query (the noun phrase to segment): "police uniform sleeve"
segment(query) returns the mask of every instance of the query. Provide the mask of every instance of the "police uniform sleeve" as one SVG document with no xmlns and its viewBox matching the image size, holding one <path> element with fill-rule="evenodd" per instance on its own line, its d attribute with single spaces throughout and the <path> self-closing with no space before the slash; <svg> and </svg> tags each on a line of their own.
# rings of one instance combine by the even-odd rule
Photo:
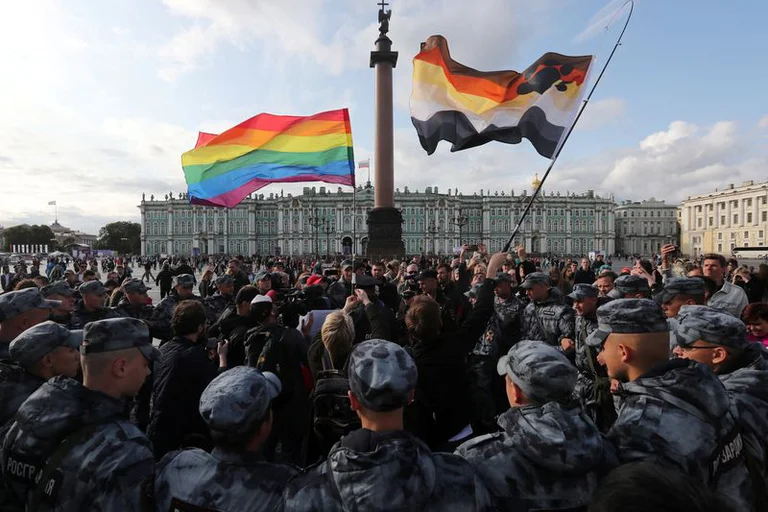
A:
<svg viewBox="0 0 768 512">
<path fill-rule="evenodd" d="M 127 440 L 118 451 L 105 459 L 98 469 L 93 473 L 98 482 L 98 488 L 101 495 L 94 501 L 98 501 L 100 510 L 124 510 L 147 511 L 152 510 L 151 496 L 147 492 L 151 487 L 154 471 L 154 461 L 148 440 L 143 437 Z"/>
<path fill-rule="evenodd" d="M 575 339 L 575 314 L 573 309 L 569 307 L 564 307 L 562 312 L 558 320 L 558 329 L 560 334 L 558 338 L 559 343 L 563 338 Z"/>
</svg>

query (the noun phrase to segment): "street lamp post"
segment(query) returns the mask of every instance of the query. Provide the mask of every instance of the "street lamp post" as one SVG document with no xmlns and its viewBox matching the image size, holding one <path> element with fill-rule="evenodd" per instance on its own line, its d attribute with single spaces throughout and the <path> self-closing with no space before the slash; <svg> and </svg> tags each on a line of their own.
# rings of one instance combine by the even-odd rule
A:
<svg viewBox="0 0 768 512">
<path fill-rule="evenodd" d="M 468 222 L 468 217 L 462 214 L 462 210 L 460 206 L 458 209 L 458 214 L 453 222 L 459 229 L 459 246 L 461 246 L 463 242 L 462 240 L 463 228 Z"/>
<path fill-rule="evenodd" d="M 322 230 L 325 231 L 326 237 L 326 256 L 330 256 L 330 245 L 329 240 L 330 236 L 330 232 L 335 229 L 335 226 L 333 220 L 328 218 L 321 219 Z"/>
<path fill-rule="evenodd" d="M 316 257 L 319 257 L 319 228 L 321 220 L 318 215 L 317 207 L 316 209 L 315 207 L 313 216 L 308 219 L 310 224 L 314 228 L 315 248 L 315 253 Z"/>
</svg>

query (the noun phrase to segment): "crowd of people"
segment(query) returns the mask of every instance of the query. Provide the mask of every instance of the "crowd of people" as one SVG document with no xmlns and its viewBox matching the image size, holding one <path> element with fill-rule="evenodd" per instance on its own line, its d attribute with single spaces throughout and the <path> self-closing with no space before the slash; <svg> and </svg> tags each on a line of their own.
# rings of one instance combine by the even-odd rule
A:
<svg viewBox="0 0 768 512">
<path fill-rule="evenodd" d="M 594 259 L 532 258 L 524 252 L 488 254 L 484 247 L 463 246 L 457 257 L 380 261 L 228 256 L 106 258 L 99 260 L 57 259 L 2 269 L 0 303 L 0 510 L 155 510 L 160 511 L 299 510 L 708 511 L 768 511 L 768 266 L 751 269 L 713 253 L 694 262 L 677 259 L 674 246 L 664 246 L 656 257 L 635 260 L 618 271 L 599 254 Z M 155 305 L 148 295 L 150 287 L 159 287 L 160 301 Z"/>
</svg>

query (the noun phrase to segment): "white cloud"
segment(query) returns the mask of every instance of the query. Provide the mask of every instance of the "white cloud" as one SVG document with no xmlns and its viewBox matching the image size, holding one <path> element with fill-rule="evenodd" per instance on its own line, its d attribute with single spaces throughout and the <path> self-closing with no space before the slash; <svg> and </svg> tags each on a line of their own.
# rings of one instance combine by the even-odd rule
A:
<svg viewBox="0 0 768 512">
<path fill-rule="evenodd" d="M 588 104 L 576 129 L 585 130 L 597 129 L 601 127 L 619 122 L 624 116 L 626 112 L 626 103 L 625 99 L 612 97 L 599 100 L 591 100 Z"/>
<path fill-rule="evenodd" d="M 765 115 L 759 120 L 757 126 L 762 129 L 763 128 L 768 128 L 768 115 Z"/>
</svg>

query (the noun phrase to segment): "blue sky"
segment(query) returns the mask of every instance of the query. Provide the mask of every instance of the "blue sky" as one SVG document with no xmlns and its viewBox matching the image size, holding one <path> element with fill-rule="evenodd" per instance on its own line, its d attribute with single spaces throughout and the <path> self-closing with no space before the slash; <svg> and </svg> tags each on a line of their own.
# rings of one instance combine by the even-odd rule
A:
<svg viewBox="0 0 768 512">
<path fill-rule="evenodd" d="M 306 114 L 341 107 L 350 107 L 357 159 L 367 158 L 373 146 L 373 72 L 368 66 L 368 54 L 377 35 L 375 0 L 42 0 L 38 2 L 5 2 L 0 20 L 0 45 L 9 50 L 0 55 L 4 78 L 0 83 L 0 174 L 20 192 L 5 196 L 0 206 L 0 225 L 51 221 L 50 200 L 57 200 L 63 224 L 95 233 L 108 220 L 138 220 L 136 205 L 142 193 L 160 195 L 185 189 L 179 155 L 194 144 L 197 130 L 219 131 L 259 112 Z M 653 196 L 671 202 L 733 182 L 768 179 L 768 103 L 762 90 L 768 79 L 763 21 L 768 14 L 768 5 L 754 0 L 734 2 L 638 0 L 628 33 L 561 157 L 545 189 L 578 192 L 590 189 L 622 199 L 642 200 Z M 430 158 L 420 148 L 408 114 L 411 62 L 420 41 L 437 32 L 447 37 L 454 59 L 478 69 L 522 69 L 547 50 L 571 54 L 596 53 L 602 66 L 621 25 L 579 39 L 606 4 L 596 0 L 394 0 L 390 35 L 401 56 L 395 74 L 396 186 L 457 188 L 468 194 L 481 189 L 521 191 L 548 164 L 525 142 L 515 146 L 494 144 L 452 155 L 445 144 Z M 263 191 L 296 190 L 303 186 L 275 186 Z"/>
</svg>

